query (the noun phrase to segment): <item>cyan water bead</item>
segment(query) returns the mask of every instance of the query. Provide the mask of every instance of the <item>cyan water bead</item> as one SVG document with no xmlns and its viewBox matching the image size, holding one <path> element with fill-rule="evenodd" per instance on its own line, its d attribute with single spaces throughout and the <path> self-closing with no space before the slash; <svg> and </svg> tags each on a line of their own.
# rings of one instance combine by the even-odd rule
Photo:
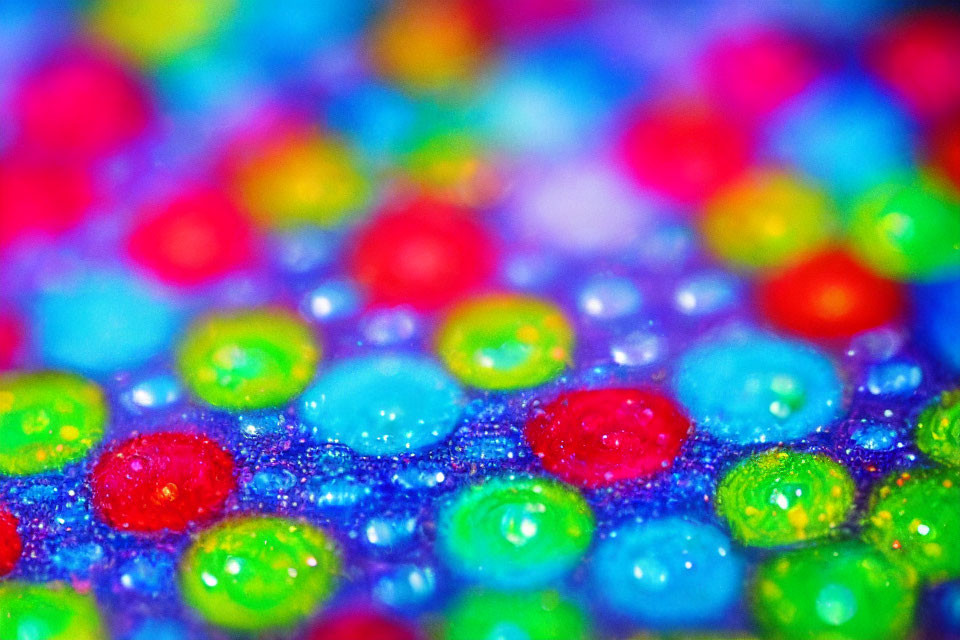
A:
<svg viewBox="0 0 960 640">
<path fill-rule="evenodd" d="M 788 442 L 800 439 L 828 425 L 841 412 L 842 384 L 834 365 L 825 355 L 807 344 L 758 333 L 738 332 L 699 343 L 682 355 L 672 381 L 677 397 L 686 408 L 699 429 L 719 439 L 739 444 Z"/>
<path fill-rule="evenodd" d="M 0 375 L 0 474 L 13 475 L 29 475 L 62 468 L 66 464 L 82 459 L 103 437 L 108 411 L 103 391 L 95 384 L 73 374 L 49 371 L 45 372 L 20 372 Z"/>
<path fill-rule="evenodd" d="M 100 376 L 120 370 L 136 367 L 167 350 L 182 324 L 183 316 L 169 295 L 134 276 L 117 271 L 91 271 L 58 283 L 41 291 L 32 307 L 33 328 L 39 350 L 47 366 L 56 366 Z"/>
<path fill-rule="evenodd" d="M 666 518 L 625 524 L 618 527 L 597 546 L 591 565 L 593 587 L 610 615 L 625 616 L 646 627 L 665 627 L 670 628 L 696 626 L 718 621 L 739 599 L 745 564 L 726 535 L 715 526 L 679 517 Z"/>
<path fill-rule="evenodd" d="M 463 488 L 439 511 L 437 527 L 438 550 L 449 566 L 459 574 L 487 586 L 510 589 L 534 588 L 561 577 L 574 567 L 589 545 L 595 526 L 591 508 L 574 488 L 543 478 L 520 476 L 501 476 Z"/>
<path fill-rule="evenodd" d="M 187 549 L 180 563 L 179 582 L 184 600 L 202 617 L 211 623 L 235 630 L 250 632 L 291 625 L 310 615 L 328 599 L 337 585 L 341 568 L 340 553 L 329 535 L 309 524 L 281 517 L 250 515 L 227 520 L 201 533 Z"/>
<path fill-rule="evenodd" d="M 391 455 L 426 448 L 445 438 L 455 426 L 466 401 L 459 386 L 439 364 L 428 358 L 412 355 L 389 354 L 360 357 L 342 360 L 320 375 L 319 379 L 302 395 L 300 415 L 319 440 L 344 444 L 363 455 Z"/>
</svg>

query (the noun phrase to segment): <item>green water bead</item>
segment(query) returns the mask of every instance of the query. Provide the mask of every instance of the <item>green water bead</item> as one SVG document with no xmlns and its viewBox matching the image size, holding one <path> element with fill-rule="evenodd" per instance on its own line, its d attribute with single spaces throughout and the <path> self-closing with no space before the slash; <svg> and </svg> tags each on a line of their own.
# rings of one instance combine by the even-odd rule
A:
<svg viewBox="0 0 960 640">
<path fill-rule="evenodd" d="M 341 565 L 339 553 L 331 539 L 322 531 L 306 523 L 278 517 L 246 516 L 225 521 L 201 533 L 186 552 L 181 562 L 179 578 L 184 600 L 210 623 L 237 630 L 255 631 L 294 624 L 314 612 L 333 592 L 338 582 Z"/>
<path fill-rule="evenodd" d="M 506 476 L 488 480 L 461 490 L 441 511 L 438 522 L 438 546 L 441 553 L 458 573 L 488 586 L 510 589 L 533 588 L 547 584 L 563 575 L 577 563 L 589 545 L 595 526 L 592 510 L 580 494 L 573 488 L 548 479 L 523 476 Z"/>
<path fill-rule="evenodd" d="M 778 449 L 772 449 L 746 458 L 724 476 L 717 490 L 716 506 L 718 514 L 726 519 L 735 538 L 745 545 L 767 547 L 785 545 L 826 536 L 836 527 L 844 523 L 854 505 L 855 485 L 847 469 L 825 455 Z"/>
<path fill-rule="evenodd" d="M 97 385 L 81 377 L 61 372 L 44 371 L 40 372 L 17 372 L 0 375 L 0 474 L 25 475 L 60 469 L 67 464 L 83 458 L 93 446 L 102 439 L 108 411 L 103 393 Z"/>
<path fill-rule="evenodd" d="M 896 473 L 881 482 L 873 491 L 863 533 L 865 539 L 890 557 L 914 568 L 923 579 L 934 582 L 960 577 L 960 475 L 955 470 L 944 468 L 914 470 L 908 473 Z"/>
<path fill-rule="evenodd" d="M 208 316 L 192 326 L 179 347 L 177 361 L 180 374 L 195 395 L 213 406 L 236 410 L 265 408 L 282 405 L 303 391 L 312 378 L 322 351 L 308 327 L 292 313 L 278 309 L 256 309 Z"/>
<path fill-rule="evenodd" d="M 58 584 L 38 584 L 16 581 L 0 582 L 0 637 L 4 640 L 104 640 L 106 636 L 96 602 L 92 595 L 80 593 L 64 585 Z"/>
<path fill-rule="evenodd" d="M 506 390 L 538 386 L 558 376 L 571 361 L 574 338 L 573 329 L 560 309 L 549 302 L 528 296 L 496 294 L 471 299 L 453 308 L 442 323 L 436 337 L 437 352 L 450 371 L 465 384 L 486 389 Z"/>
<path fill-rule="evenodd" d="M 937 400 L 932 403 L 921 413 L 916 426 L 916 442 L 921 451 L 934 460 L 945 465 L 960 467 L 960 389 L 943 392 Z"/>
<path fill-rule="evenodd" d="M 591 637 L 589 622 L 580 608 L 575 604 L 564 599 L 556 591 L 544 591 L 512 593 L 476 590 L 462 595 L 447 611 L 441 640 L 501 640 L 519 638 L 526 640 L 587 640 Z"/>
<path fill-rule="evenodd" d="M 905 637 L 912 625 L 916 595 L 916 576 L 911 570 L 891 561 L 875 549 L 856 541 L 846 541 L 788 552 L 771 558 L 759 567 L 753 587 L 753 612 L 764 638 L 779 640 L 893 640 Z"/>
<path fill-rule="evenodd" d="M 882 275 L 901 280 L 924 280 L 960 271 L 960 200 L 950 187 L 929 176 L 919 176 L 908 182 L 881 186 L 867 193 L 855 207 L 851 221 L 850 238 L 859 256 Z"/>
</svg>

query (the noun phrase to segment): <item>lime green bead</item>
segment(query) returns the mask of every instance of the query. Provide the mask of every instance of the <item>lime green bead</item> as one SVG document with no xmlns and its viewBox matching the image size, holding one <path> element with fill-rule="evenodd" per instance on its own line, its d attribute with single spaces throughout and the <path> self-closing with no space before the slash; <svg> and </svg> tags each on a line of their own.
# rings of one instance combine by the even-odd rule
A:
<svg viewBox="0 0 960 640">
<path fill-rule="evenodd" d="M 550 303 L 532 297 L 517 295 L 490 295 L 469 300 L 455 307 L 445 318 L 436 337 L 436 347 L 440 357 L 455 376 L 468 385 L 487 389 L 506 390 L 537 386 L 558 376 L 570 362 L 574 339 L 573 329 L 561 310 Z"/>
<path fill-rule="evenodd" d="M 252 631 L 294 624 L 314 612 L 333 592 L 338 582 L 341 564 L 339 553 L 331 539 L 322 531 L 306 523 L 278 517 L 248 516 L 228 520 L 200 534 L 184 555 L 180 567 L 180 583 L 184 600 L 210 622 L 231 629 Z"/>
<path fill-rule="evenodd" d="M 748 457 L 723 476 L 717 491 L 716 507 L 718 514 L 726 519 L 735 538 L 745 545 L 767 547 L 784 545 L 824 537 L 845 521 L 855 502 L 855 485 L 846 468 L 824 455 L 775 449 Z"/>
<path fill-rule="evenodd" d="M 934 460 L 945 465 L 960 467 L 960 389 L 943 392 L 938 399 L 924 410 L 918 419 L 916 427 L 916 442 L 921 451 Z"/>
<path fill-rule="evenodd" d="M 586 617 L 577 605 L 564 599 L 556 591 L 544 591 L 524 593 L 508 593 L 488 591 L 471 591 L 462 596 L 446 613 L 442 640 L 500 640 L 504 638 L 522 638 L 526 640 L 588 640 L 590 636 L 590 626 Z"/>
<path fill-rule="evenodd" d="M 177 362 L 180 374 L 197 397 L 214 406 L 229 409 L 255 409 L 283 405 L 303 391 L 314 375 L 321 351 L 309 328 L 293 314 L 279 309 L 257 309 L 206 317 L 192 326 L 179 347 Z"/>
<path fill-rule="evenodd" d="M 907 183 L 885 185 L 868 192 L 859 202 L 854 210 L 849 231 L 853 246 L 863 260 L 871 265 L 878 273 L 900 280 L 925 280 L 960 271 L 960 201 L 950 188 L 931 177 L 921 176 Z"/>
<path fill-rule="evenodd" d="M 904 637 L 912 626 L 916 597 L 916 577 L 910 569 L 892 562 L 877 550 L 856 541 L 847 541 L 784 553 L 768 560 L 758 568 L 753 590 L 753 611 L 764 638 L 775 640 L 893 640 Z"/>
<path fill-rule="evenodd" d="M 960 475 L 952 469 L 939 468 L 914 470 L 908 473 L 898 473 L 889 477 L 874 489 L 870 503 L 869 514 L 864 524 L 864 538 L 890 557 L 914 568 L 923 579 L 935 582 L 960 576 Z"/>
<path fill-rule="evenodd" d="M 440 512 L 438 522 L 438 546 L 441 553 L 458 573 L 484 584 L 501 588 L 533 588 L 550 583 L 571 569 L 579 560 L 589 545 L 595 526 L 592 509 L 575 489 L 554 481 L 542 478 L 506 476 L 488 480 L 461 490 Z"/>
<path fill-rule="evenodd" d="M 0 638 L 5 640 L 102 640 L 106 637 L 96 602 L 91 595 L 79 593 L 66 586 L 58 584 L 43 585 L 16 581 L 0 583 Z"/>
<path fill-rule="evenodd" d="M 108 412 L 103 392 L 96 384 L 71 374 L 48 371 L 0 375 L 0 474 L 25 475 L 60 469 L 68 463 L 82 459 L 94 445 L 102 439 Z"/>
</svg>

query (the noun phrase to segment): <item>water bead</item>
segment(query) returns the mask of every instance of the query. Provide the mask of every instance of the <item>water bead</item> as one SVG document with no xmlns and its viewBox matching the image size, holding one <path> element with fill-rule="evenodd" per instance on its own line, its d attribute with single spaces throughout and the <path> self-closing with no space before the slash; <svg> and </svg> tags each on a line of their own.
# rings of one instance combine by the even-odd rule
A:
<svg viewBox="0 0 960 640">
<path fill-rule="evenodd" d="M 955 319 L 960 316 L 960 280 L 946 280 L 948 281 L 912 286 L 915 312 L 916 330 L 918 337 L 940 360 L 954 370 L 960 370 L 960 324 Z"/>
<path fill-rule="evenodd" d="M 871 496 L 868 515 L 863 524 L 863 538 L 893 560 L 913 567 L 923 580 L 938 581 L 960 577 L 960 478 L 952 469 L 936 468 L 894 473 L 876 486 Z"/>
<path fill-rule="evenodd" d="M 412 202 L 388 208 L 371 221 L 353 240 L 352 251 L 348 259 L 350 272 L 367 291 L 373 303 L 385 305 L 411 305 L 418 308 L 433 309 L 440 307 L 483 285 L 491 277 L 495 264 L 495 249 L 491 237 L 466 209 L 438 200 L 422 198 Z"/>
<path fill-rule="evenodd" d="M 401 344 L 415 337 L 420 331 L 422 317 L 411 309 L 402 307 L 376 309 L 365 315 L 360 319 L 360 331 L 364 338 L 374 345 L 384 346 Z"/>
<path fill-rule="evenodd" d="M 957 275 L 960 270 L 960 200 L 951 187 L 931 177 L 920 176 L 908 181 L 882 185 L 864 194 L 855 204 L 849 226 L 852 245 L 858 255 L 878 273 L 899 280 L 934 280 Z"/>
<path fill-rule="evenodd" d="M 911 627 L 916 599 L 914 575 L 910 569 L 892 562 L 876 550 L 852 540 L 788 552 L 774 557 L 761 565 L 755 578 L 753 592 L 753 613 L 765 637 L 798 640 L 813 638 L 834 638 L 838 640 L 874 640 L 878 638 L 904 638 Z"/>
<path fill-rule="evenodd" d="M 317 381 L 302 395 L 300 415 L 319 440 L 344 444 L 363 455 L 390 455 L 426 448 L 445 438 L 454 429 L 466 401 L 458 385 L 440 366 L 429 359 L 410 355 L 374 355 L 341 360 L 320 375 Z"/>
<path fill-rule="evenodd" d="M 749 136 L 737 124 L 709 105 L 695 102 L 661 103 L 637 114 L 626 130 L 622 143 L 624 158 L 638 184 L 684 203 L 700 202 L 734 179 L 746 168 L 752 151 Z"/>
<path fill-rule="evenodd" d="M 698 317 L 717 313 L 732 308 L 741 298 L 741 285 L 736 279 L 727 274 L 716 272 L 708 272 L 695 275 L 679 283 L 674 295 L 674 305 L 682 313 L 689 316 Z"/>
<path fill-rule="evenodd" d="M 227 520 L 200 534 L 186 551 L 180 563 L 179 583 L 185 601 L 208 622 L 234 630 L 251 632 L 294 624 L 311 614 L 332 594 L 339 580 L 341 561 L 339 552 L 328 535 L 308 524 L 280 517 L 250 515 Z"/>
<path fill-rule="evenodd" d="M 591 566 L 594 590 L 606 609 L 612 613 L 629 618 L 645 626 L 673 628 L 695 626 L 720 620 L 739 599 L 746 564 L 735 552 L 728 537 L 714 526 L 677 517 L 669 517 L 637 523 L 621 525 L 598 545 Z"/>
<path fill-rule="evenodd" d="M 88 16 L 90 30 L 94 36 L 110 47 L 118 50 L 143 64 L 154 66 L 168 63 L 204 42 L 219 26 L 227 21 L 234 5 L 234 0 L 139 0 L 137 10 L 131 12 L 122 0 L 94 0 Z"/>
<path fill-rule="evenodd" d="M 592 637 L 589 620 L 576 604 L 567 600 L 555 591 L 537 591 L 521 593 L 508 593 L 485 590 L 472 590 L 464 593 L 449 607 L 439 638 L 443 640 L 529 640 L 587 640 Z"/>
<path fill-rule="evenodd" d="M 824 192 L 797 175 L 774 169 L 757 169 L 745 174 L 716 192 L 707 202 L 700 225 L 707 248 L 731 267 L 742 270 L 755 270 L 777 267 L 820 247 L 828 241 L 836 226 L 836 214 L 832 204 Z"/>
<path fill-rule="evenodd" d="M 19 92 L 14 98 L 19 141 L 32 150 L 60 160 L 65 158 L 88 159 L 112 153 L 137 138 L 148 125 L 150 110 L 146 93 L 139 80 L 112 58 L 81 49 L 59 51 L 36 69 L 20 86 Z"/>
<path fill-rule="evenodd" d="M 355 313 L 361 306 L 362 296 L 353 283 L 346 279 L 335 279 L 323 283 L 312 290 L 306 295 L 302 307 L 309 316 L 320 321 L 329 321 L 342 319 Z"/>
<path fill-rule="evenodd" d="M 939 463 L 954 467 L 960 467 L 960 390 L 949 390 L 941 393 L 920 415 L 917 420 L 915 434 L 916 444 L 927 456 Z"/>
<path fill-rule="evenodd" d="M 899 435 L 897 430 L 890 426 L 882 423 L 870 422 L 865 422 L 851 432 L 851 439 L 861 448 L 872 451 L 888 451 L 893 449 L 899 444 Z"/>
<path fill-rule="evenodd" d="M 303 391 L 313 376 L 321 354 L 321 347 L 306 325 L 290 312 L 275 308 L 262 308 L 209 315 L 193 324 L 183 338 L 177 352 L 177 364 L 180 375 L 195 395 L 212 406 L 230 409 L 256 409 L 282 405 Z"/>
<path fill-rule="evenodd" d="M 929 9 L 910 12 L 896 18 L 881 27 L 867 50 L 868 62 L 875 72 L 892 88 L 914 113 L 926 120 L 948 115 L 960 106 L 960 19 L 953 11 Z"/>
<path fill-rule="evenodd" d="M 805 257 L 798 262 L 762 281 L 757 292 L 758 304 L 762 314 L 778 329 L 813 339 L 831 339 L 847 337 L 894 321 L 903 316 L 906 305 L 905 294 L 900 285 L 877 275 L 863 266 L 846 252 L 839 250 L 829 250 Z"/>
<path fill-rule="evenodd" d="M 248 219 L 225 195 L 215 190 L 203 188 L 187 188 L 168 198 L 150 202 L 138 212 L 138 222 L 127 240 L 127 249 L 134 261 L 165 282 L 183 285 L 196 285 L 221 277 L 253 262 L 254 238 Z"/>
<path fill-rule="evenodd" d="M 461 575 L 488 586 L 513 589 L 534 588 L 548 583 L 566 574 L 578 561 L 589 545 L 594 531 L 594 519 L 590 507 L 576 490 L 551 480 L 522 476 L 504 476 L 490 478 L 481 483 L 462 488 L 440 511 L 437 522 L 437 546 L 440 554 L 451 568 Z"/>
<path fill-rule="evenodd" d="M 921 367 L 914 362 L 900 360 L 878 363 L 870 366 L 867 373 L 867 390 L 873 395 L 893 397 L 900 396 L 909 396 L 919 387 L 923 379 L 923 373 Z"/>
<path fill-rule="evenodd" d="M 179 382 L 174 376 L 167 374 L 158 374 L 146 378 L 134 384 L 121 397 L 122 402 L 134 411 L 166 408 L 180 401 L 183 391 Z"/>
<path fill-rule="evenodd" d="M 436 570 L 429 565 L 423 566 L 412 564 L 402 564 L 391 569 L 384 575 L 379 578 L 372 590 L 373 596 L 378 600 L 393 608 L 403 610 L 424 605 L 433 597 L 437 588 Z"/>
<path fill-rule="evenodd" d="M 302 226 L 337 227 L 361 214 L 368 203 L 372 188 L 368 178 L 348 147 L 343 142 L 306 129 L 292 129 L 243 147 L 234 159 L 227 161 L 230 185 L 237 199 L 260 225 L 275 230 L 291 230 Z"/>
<path fill-rule="evenodd" d="M 571 361 L 574 338 L 573 329 L 561 310 L 549 302 L 534 297 L 511 294 L 493 294 L 469 299 L 453 307 L 444 318 L 435 337 L 437 353 L 453 374 L 465 384 L 485 389 L 506 390 L 537 386 L 558 376 Z"/>
<path fill-rule="evenodd" d="M 690 422 L 673 400 L 658 392 L 648 389 L 596 389 L 566 392 L 535 412 L 525 425 L 524 434 L 533 451 L 541 460 L 545 469 L 568 482 L 589 487 L 603 486 L 620 480 L 649 477 L 670 467 L 691 430 Z"/>
<path fill-rule="evenodd" d="M 955 189 L 960 190 L 960 114 L 941 123 L 932 130 L 927 139 L 927 144 L 929 148 L 930 160 L 933 170 L 942 173 L 951 183 Z"/>
<path fill-rule="evenodd" d="M 37 347 L 46 364 L 80 371 L 94 375 L 103 375 L 142 365 L 168 348 L 182 324 L 183 315 L 175 300 L 163 290 L 129 274 L 111 270 L 93 270 L 59 280 L 41 290 L 32 304 L 33 327 Z"/>
<path fill-rule="evenodd" d="M 481 6 L 459 0 L 450 2 L 431 0 L 398 4 L 383 12 L 371 31 L 370 53 L 374 68 L 385 78 L 406 89 L 416 92 L 430 92 L 448 90 L 468 81 L 481 70 L 489 53 L 491 35 Z M 443 38 L 435 37 L 442 32 Z"/>
<path fill-rule="evenodd" d="M 642 295 L 638 288 L 633 281 L 627 278 L 609 275 L 596 276 L 588 280 L 580 290 L 578 297 L 578 307 L 585 315 L 601 320 L 609 320 L 628 316 L 638 311 L 642 303 Z"/>
<path fill-rule="evenodd" d="M 740 444 L 767 442 L 787 442 L 799 439 L 828 425 L 841 412 L 842 384 L 834 365 L 825 355 L 806 344 L 756 333 L 744 332 L 721 336 L 694 346 L 681 357 L 673 379 L 676 396 L 699 429 L 720 439 Z"/>
<path fill-rule="evenodd" d="M 206 522 L 216 517 L 223 509 L 226 500 L 235 489 L 233 457 L 217 443 L 203 436 L 174 432 L 159 432 L 128 439 L 101 455 L 90 476 L 94 507 L 101 518 L 116 529 L 141 533 L 165 530 L 182 531 L 193 524 Z"/>
<path fill-rule="evenodd" d="M 778 546 L 820 538 L 829 535 L 846 521 L 854 505 L 856 489 L 853 480 L 845 467 L 824 455 L 776 449 L 747 457 L 723 476 L 717 489 L 716 506 L 718 514 L 726 519 L 734 537 L 744 545 L 765 547 Z"/>
<path fill-rule="evenodd" d="M 610 357 L 618 365 L 630 367 L 637 367 L 647 365 L 658 361 L 662 356 L 665 350 L 664 340 L 654 333 L 642 331 L 634 331 L 622 337 L 612 341 L 610 345 Z"/>
<path fill-rule="evenodd" d="M 312 626 L 305 636 L 305 640 L 421 640 L 422 636 L 413 626 L 396 617 L 375 611 L 358 609 L 360 610 L 346 610 L 329 614 Z"/>
<path fill-rule="evenodd" d="M 0 577 L 9 573 L 16 567 L 22 552 L 22 541 L 17 529 L 19 522 L 17 518 L 0 506 Z"/>
<path fill-rule="evenodd" d="M 91 595 L 78 592 L 69 587 L 58 584 L 43 585 L 16 581 L 0 582 L 0 612 L 0 638 L 39 640 L 102 640 L 106 637 L 96 602 Z"/>
<path fill-rule="evenodd" d="M 78 376 L 66 373 L 47 371 L 43 372 L 13 372 L 0 375 L 0 474 L 23 476 L 60 469 L 67 464 L 82 459 L 103 436 L 108 410 L 103 392 L 97 385 Z"/>
<path fill-rule="evenodd" d="M 768 127 L 769 155 L 809 176 L 842 200 L 850 198 L 900 172 L 909 170 L 914 152 L 914 143 L 911 120 L 886 95 L 863 81 L 846 77 L 826 77 L 814 83 L 774 112 Z"/>
</svg>

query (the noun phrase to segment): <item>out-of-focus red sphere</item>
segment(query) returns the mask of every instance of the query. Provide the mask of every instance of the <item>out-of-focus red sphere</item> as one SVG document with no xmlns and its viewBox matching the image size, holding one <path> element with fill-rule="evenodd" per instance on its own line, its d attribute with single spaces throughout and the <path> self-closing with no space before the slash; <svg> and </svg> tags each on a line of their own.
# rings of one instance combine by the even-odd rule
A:
<svg viewBox="0 0 960 640">
<path fill-rule="evenodd" d="M 71 228 L 80 222 L 95 199 L 95 190 L 90 172 L 76 164 L 45 160 L 19 153 L 13 153 L 0 160 L 0 249 L 22 236 L 35 234 L 46 235 L 55 235 Z"/>
<path fill-rule="evenodd" d="M 114 152 L 140 135 L 147 125 L 150 115 L 149 102 L 145 91 L 135 76 L 117 62 L 102 55 L 80 50 L 69 50 L 57 54 L 27 77 L 15 95 L 15 105 L 18 143 L 34 152 L 41 152 L 57 158 L 92 158 Z"/>
<path fill-rule="evenodd" d="M 933 130 L 929 138 L 929 147 L 930 159 L 935 169 L 941 171 L 960 191 L 960 112 L 952 118 Z"/>
<path fill-rule="evenodd" d="M 811 47 L 799 37 L 788 32 L 772 30 L 759 30 L 752 32 L 741 32 L 719 39 L 708 47 L 701 63 L 705 82 L 717 101 L 728 109 L 751 120 L 761 118 L 801 91 L 815 78 L 819 71 L 818 61 Z"/>
<path fill-rule="evenodd" d="M 405 304 L 424 309 L 433 309 L 448 303 L 484 284 L 492 273 L 495 263 L 494 243 L 482 226 L 472 219 L 470 212 L 456 205 L 432 199 L 422 198 L 387 210 L 372 220 L 356 237 L 349 259 L 350 272 L 366 287 L 374 304 L 393 305 Z"/>
<path fill-rule="evenodd" d="M 640 185 L 685 203 L 696 203 L 702 201 L 742 172 L 749 162 L 751 151 L 749 136 L 739 124 L 704 103 L 680 101 L 660 104 L 637 114 L 629 125 L 623 138 L 623 149 L 626 163 Z"/>
<path fill-rule="evenodd" d="M 128 240 L 128 251 L 133 259 L 164 281 L 175 284 L 189 285 L 200 284 L 225 275 L 252 262 L 254 251 L 254 234 L 248 217 L 224 194 L 217 190 L 199 187 L 187 189 L 167 199 L 147 205 L 139 214 L 140 222 L 133 230 Z"/>
<path fill-rule="evenodd" d="M 911 109 L 919 116 L 926 119 L 934 119 L 960 108 L 960 13 L 943 10 L 929 10 L 901 16 L 885 26 L 878 34 L 867 53 L 868 62 L 875 72 L 896 91 Z"/>
<path fill-rule="evenodd" d="M 305 640 L 421 640 L 422 636 L 409 624 L 388 615 L 372 611 L 345 611 L 328 615 L 311 628 L 307 635 Z"/>
<path fill-rule="evenodd" d="M 776 328 L 806 337 L 825 339 L 845 338 L 896 320 L 904 313 L 904 293 L 900 284 L 880 277 L 856 261 L 845 251 L 835 249 L 812 255 L 761 282 L 758 289 L 758 304 L 761 312 Z"/>
<path fill-rule="evenodd" d="M 0 311 L 0 370 L 12 367 L 16 362 L 19 355 L 23 347 L 24 337 L 24 328 L 19 318 L 11 312 L 7 311 Z"/>
</svg>

